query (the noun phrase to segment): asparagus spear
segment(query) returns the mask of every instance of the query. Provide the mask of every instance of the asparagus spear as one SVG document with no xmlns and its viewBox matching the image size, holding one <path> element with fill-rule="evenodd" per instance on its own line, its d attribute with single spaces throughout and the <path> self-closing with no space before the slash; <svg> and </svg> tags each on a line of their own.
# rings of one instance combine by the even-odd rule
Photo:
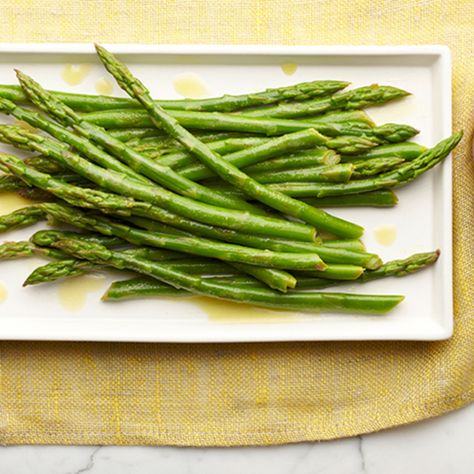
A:
<svg viewBox="0 0 474 474">
<path fill-rule="evenodd" d="M 131 279 L 119 281 L 112 283 L 102 298 L 104 301 L 114 301 L 125 300 L 135 298 L 141 298 L 167 296 L 190 296 L 190 293 L 184 290 L 179 290 L 149 277 L 137 277 Z M 417 254 L 408 257 L 407 259 L 388 262 L 377 270 L 364 272 L 356 281 L 362 283 L 376 279 L 394 276 L 395 277 L 401 277 L 423 269 L 436 261 L 439 255 L 439 251 Z M 303 276 L 298 282 L 302 281 L 303 287 L 318 288 L 324 288 L 342 283 L 335 280 L 325 280 L 321 278 L 312 278 L 308 284 Z M 298 284 L 297 288 L 301 288 Z"/>
<path fill-rule="evenodd" d="M 173 250 L 180 252 L 214 258 L 221 260 L 240 263 L 249 263 L 253 265 L 272 268 L 310 270 L 322 270 L 327 267 L 316 253 L 300 253 L 278 252 L 249 248 L 237 245 L 229 244 L 193 236 L 172 235 L 161 232 L 150 232 L 131 227 L 121 223 L 112 221 L 104 217 L 88 215 L 78 209 L 74 209 L 64 205 L 55 203 L 47 203 L 40 206 L 49 215 L 58 220 L 87 230 L 91 230 L 108 235 L 115 235 L 133 244 L 141 246 L 145 245 Z"/>
<path fill-rule="evenodd" d="M 29 226 L 33 225 L 42 220 L 43 220 L 45 215 L 41 208 L 35 205 L 25 207 L 14 211 L 8 214 L 0 216 L 0 233 L 6 232 L 12 230 Z"/>
<path fill-rule="evenodd" d="M 353 109 L 355 110 L 343 111 L 329 112 L 319 115 L 311 117 L 310 122 L 326 123 L 357 124 L 361 126 L 365 125 L 373 128 L 375 124 L 365 111 L 361 110 Z"/>
<path fill-rule="evenodd" d="M 383 172 L 392 170 L 400 165 L 406 161 L 402 158 L 396 157 L 382 157 L 380 158 L 375 158 L 357 161 L 352 162 L 354 167 L 354 171 L 352 177 L 354 179 L 361 179 L 370 176 L 377 175 Z"/>
<path fill-rule="evenodd" d="M 245 173 L 257 173 L 266 172 L 287 171 L 287 170 L 325 165 L 334 165 L 339 163 L 340 157 L 333 150 L 322 148 L 318 148 L 314 150 L 298 152 L 278 158 L 269 159 L 259 163 L 244 168 Z"/>
<path fill-rule="evenodd" d="M 369 191 L 364 193 L 336 196 L 332 196 L 320 198 L 305 198 L 304 201 L 316 207 L 394 207 L 398 202 L 398 198 L 393 191 L 386 189 L 379 189 L 381 190 Z"/>
<path fill-rule="evenodd" d="M 306 225 L 229 209 L 223 209 L 194 201 L 157 187 L 152 187 L 126 177 L 110 170 L 106 170 L 90 163 L 78 155 L 53 144 L 44 137 L 3 125 L 0 129 L 0 141 L 35 150 L 52 157 L 62 165 L 72 169 L 82 176 L 94 182 L 103 188 L 159 206 L 161 205 L 169 210 L 185 217 L 213 225 L 216 221 L 223 227 L 236 229 L 241 231 L 307 241 L 314 241 L 315 229 Z"/>
<path fill-rule="evenodd" d="M 284 135 L 268 142 L 264 145 L 252 147 L 224 155 L 224 159 L 230 162 L 235 166 L 241 168 L 262 162 L 270 157 L 291 152 L 292 150 L 286 146 L 287 138 L 303 132 L 296 132 L 296 133 Z M 180 152 L 165 155 L 159 159 L 160 163 L 173 168 L 183 168 L 178 171 L 189 179 L 194 179 L 198 180 L 213 176 L 215 175 L 202 165 L 188 152 Z M 322 153 L 328 152 L 334 155 L 334 151 L 319 147 L 315 149 L 301 152 L 319 159 Z"/>
<path fill-rule="evenodd" d="M 252 93 L 234 96 L 226 95 L 216 98 L 196 100 L 161 100 L 157 102 L 165 108 L 176 110 L 188 110 L 223 111 L 229 112 L 243 108 L 271 104 L 289 100 L 305 100 L 310 98 L 332 94 L 346 87 L 349 83 L 342 81 L 325 80 L 308 82 Z M 87 112 L 88 111 L 135 107 L 140 106 L 136 101 L 126 98 L 122 98 L 50 91 L 57 98 L 75 110 Z M 13 85 L 1 85 L 0 90 L 0 97 L 6 98 L 15 102 L 26 102 L 27 98 L 20 87 Z"/>
<path fill-rule="evenodd" d="M 137 129 L 115 129 L 109 130 L 110 134 L 131 146 L 136 147 L 140 151 L 157 151 L 160 156 L 165 153 L 173 153 L 184 150 L 183 146 L 178 142 L 155 128 L 139 128 Z M 311 122 L 345 124 L 346 126 L 359 127 L 375 127 L 375 125 L 365 112 L 360 110 L 352 110 L 354 111 L 334 112 L 322 115 L 318 117 L 312 118 Z M 227 139 L 236 149 L 230 150 L 225 152 L 237 151 L 237 145 L 244 144 L 248 141 L 261 140 L 265 140 L 265 138 L 257 137 L 250 137 L 234 132 L 219 132 L 209 133 L 196 130 L 194 134 L 199 137 L 202 141 L 212 143 L 210 146 L 219 146 L 214 142 L 218 141 L 222 143 Z M 219 154 L 224 152 L 215 149 Z"/>
<path fill-rule="evenodd" d="M 313 168 L 306 168 L 283 171 L 271 172 L 249 173 L 252 178 L 263 184 L 309 181 L 310 182 L 337 183 L 345 183 L 349 181 L 356 166 L 348 163 L 326 166 L 320 166 Z"/>
<path fill-rule="evenodd" d="M 124 241 L 115 237 L 110 237 L 97 234 L 80 234 L 76 232 L 60 231 L 38 231 L 36 235 L 35 243 L 27 241 L 5 242 L 0 245 L 0 260 L 7 260 L 16 259 L 34 256 L 38 256 L 55 259 L 71 258 L 69 256 L 55 249 L 42 246 L 41 241 L 41 236 L 42 232 L 47 232 L 52 233 L 63 238 L 75 238 L 109 247 L 124 245 Z M 162 253 L 171 253 L 166 251 L 162 251 Z"/>
<path fill-rule="evenodd" d="M 271 117 L 294 118 L 320 114 L 335 110 L 346 110 L 361 109 L 373 105 L 380 105 L 390 101 L 405 97 L 410 94 L 403 90 L 390 86 L 380 86 L 374 83 L 374 85 L 362 87 L 352 90 L 327 97 L 308 100 L 300 103 L 296 102 L 292 103 L 284 103 L 269 107 L 243 111 L 242 114 L 253 117 Z"/>
<path fill-rule="evenodd" d="M 18 178 L 15 176 L 7 174 L 8 175 L 4 175 L 0 176 L 0 193 L 8 192 L 17 191 L 25 186 L 23 182 Z"/>
<path fill-rule="evenodd" d="M 290 309 L 304 311 L 357 312 L 375 314 L 383 314 L 389 311 L 403 300 L 403 296 L 393 295 L 359 295 L 336 293 L 316 293 L 291 291 L 287 294 L 282 294 L 268 289 L 260 288 L 245 289 L 235 286 L 209 282 L 204 278 L 197 277 L 181 271 L 170 271 L 166 266 L 159 263 L 135 257 L 119 252 L 111 251 L 104 247 L 81 242 L 72 239 L 55 242 L 54 246 L 77 257 L 89 260 L 97 263 L 110 265 L 120 269 L 130 269 L 157 279 L 178 288 L 182 288 L 194 293 L 234 301 L 254 304 L 281 309 Z"/>
<path fill-rule="evenodd" d="M 358 239 L 328 239 L 321 242 L 323 246 L 332 248 L 343 249 L 355 252 L 365 252 L 365 247 L 362 241 Z"/>
<path fill-rule="evenodd" d="M 112 283 L 102 298 L 103 301 L 116 301 L 141 298 L 175 296 L 193 296 L 188 291 L 175 288 L 150 277 L 137 277 L 126 280 L 123 280 Z M 206 278 L 207 282 L 222 283 L 242 287 L 258 287 L 258 283 L 254 279 L 243 277 L 227 277 L 218 277 Z M 312 289 L 319 288 L 321 284 L 321 278 L 302 277 L 298 282 L 298 289 Z"/>
<path fill-rule="evenodd" d="M 436 165 L 449 155 L 462 138 L 463 132 L 458 132 L 429 149 L 423 153 L 417 158 L 401 166 L 396 169 L 368 179 L 355 180 L 344 184 L 310 183 L 280 184 L 269 185 L 270 188 L 294 197 L 322 197 L 361 193 L 380 189 L 396 187 L 404 185 L 410 182 Z"/>
<path fill-rule="evenodd" d="M 403 143 L 398 143 L 382 145 L 372 148 L 365 153 L 353 156 L 347 156 L 343 155 L 341 158 L 343 162 L 352 162 L 366 159 L 381 158 L 394 157 L 401 158 L 407 161 L 415 159 L 421 154 L 426 151 L 426 148 L 414 142 L 401 142 Z"/>
<path fill-rule="evenodd" d="M 68 255 L 52 248 L 45 249 L 38 247 L 32 243 L 27 241 L 12 241 L 0 244 L 0 261 L 24 258 L 34 256 L 40 256 L 50 258 L 63 258 Z"/>
<path fill-rule="evenodd" d="M 92 263 L 86 260 L 71 259 L 69 255 L 68 259 L 49 263 L 36 268 L 26 279 L 23 286 L 27 286 L 45 283 L 50 283 L 59 279 L 77 276 L 94 271 L 101 271 L 105 269 L 105 266 Z M 233 276 L 238 274 L 229 266 L 221 262 L 213 263 L 204 262 L 192 259 L 186 259 L 188 260 L 179 262 L 175 260 L 171 261 L 166 261 L 169 268 L 184 270 L 191 274 L 204 274 Z M 258 283 L 254 278 L 250 279 L 254 285 Z"/>
<path fill-rule="evenodd" d="M 159 106 L 152 101 L 147 89 L 135 78 L 131 74 L 129 70 L 102 47 L 96 46 L 100 58 L 105 66 L 124 90 L 141 103 L 153 119 L 153 123 L 161 124 L 170 135 L 179 140 L 206 165 L 223 179 L 244 192 L 249 196 L 277 210 L 284 212 L 322 229 L 343 237 L 356 238 L 362 234 L 363 229 L 357 225 L 330 215 L 319 209 L 311 207 L 304 203 L 291 199 L 280 193 L 274 193 L 265 186 L 261 185 L 234 166 L 216 154 L 180 125 Z"/>
</svg>

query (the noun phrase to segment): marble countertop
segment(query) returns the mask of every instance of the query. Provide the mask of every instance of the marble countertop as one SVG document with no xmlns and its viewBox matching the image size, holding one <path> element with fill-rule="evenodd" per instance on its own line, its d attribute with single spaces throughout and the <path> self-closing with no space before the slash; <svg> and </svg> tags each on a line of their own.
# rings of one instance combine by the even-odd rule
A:
<svg viewBox="0 0 474 474">
<path fill-rule="evenodd" d="M 329 442 L 309 443 L 270 447 L 240 448 L 189 448 L 155 447 L 20 446 L 0 447 L 0 474 L 130 474 L 134 473 L 193 474 L 258 474 L 382 474 L 417 474 L 425 472 L 432 474 L 470 474 L 474 472 L 474 404 L 438 418 L 378 433 Z"/>
</svg>

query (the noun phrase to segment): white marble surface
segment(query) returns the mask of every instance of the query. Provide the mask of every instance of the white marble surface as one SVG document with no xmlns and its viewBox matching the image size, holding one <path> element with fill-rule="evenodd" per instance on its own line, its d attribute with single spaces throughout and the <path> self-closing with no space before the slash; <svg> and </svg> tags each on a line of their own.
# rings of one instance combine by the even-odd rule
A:
<svg viewBox="0 0 474 474">
<path fill-rule="evenodd" d="M 262 448 L 213 448 L 209 449 L 158 447 L 92 447 L 36 446 L 0 447 L 0 474 L 135 474 L 159 473 L 164 474 L 264 474 L 422 474 L 474 474 L 474 403 L 468 407 L 438 418 L 383 432 L 353 438 L 321 443 L 308 443 Z"/>
</svg>

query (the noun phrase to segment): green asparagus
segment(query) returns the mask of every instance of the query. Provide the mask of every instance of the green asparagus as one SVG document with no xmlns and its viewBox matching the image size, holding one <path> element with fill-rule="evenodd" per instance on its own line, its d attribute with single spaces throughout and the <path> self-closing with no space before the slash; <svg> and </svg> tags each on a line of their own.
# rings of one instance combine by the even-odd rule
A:
<svg viewBox="0 0 474 474">
<path fill-rule="evenodd" d="M 414 142 L 405 142 L 399 143 L 382 145 L 372 148 L 363 154 L 346 156 L 342 156 L 341 159 L 344 162 L 348 162 L 357 161 L 365 159 L 381 158 L 394 157 L 401 158 L 407 161 L 415 159 L 421 154 L 426 151 L 426 148 Z"/>
<path fill-rule="evenodd" d="M 373 105 L 380 105 L 390 101 L 405 97 L 410 94 L 403 90 L 389 86 L 380 86 L 375 84 L 373 85 L 359 88 L 327 97 L 318 99 L 308 100 L 300 103 L 296 102 L 284 103 L 273 106 L 251 110 L 247 110 L 240 113 L 253 117 L 271 117 L 294 118 L 316 115 L 336 110 L 346 110 L 361 109 Z"/>
<path fill-rule="evenodd" d="M 33 225 L 42 220 L 44 220 L 45 215 L 42 209 L 35 205 L 25 207 L 14 211 L 8 214 L 0 216 L 0 233 L 2 233 L 13 230 Z"/>
<path fill-rule="evenodd" d="M 355 194 L 336 196 L 332 196 L 320 198 L 305 198 L 304 201 L 316 207 L 394 207 L 398 202 L 398 198 L 394 192 L 388 189 L 378 189 L 380 190 L 371 191 Z"/>
<path fill-rule="evenodd" d="M 289 100 L 305 100 L 310 98 L 332 94 L 346 87 L 350 83 L 342 81 L 325 80 L 302 83 L 295 85 L 265 90 L 265 91 L 234 96 L 226 95 L 216 98 L 196 100 L 161 100 L 156 102 L 168 109 L 179 110 L 225 111 L 229 112 L 243 108 L 272 104 Z M 139 105 L 136 101 L 126 98 L 122 98 L 69 93 L 54 91 L 49 91 L 57 98 L 75 110 L 87 112 L 88 111 L 135 107 Z M 1 85 L 0 90 L 0 96 L 19 103 L 26 102 L 27 98 L 20 87 L 13 85 Z"/>
</svg>

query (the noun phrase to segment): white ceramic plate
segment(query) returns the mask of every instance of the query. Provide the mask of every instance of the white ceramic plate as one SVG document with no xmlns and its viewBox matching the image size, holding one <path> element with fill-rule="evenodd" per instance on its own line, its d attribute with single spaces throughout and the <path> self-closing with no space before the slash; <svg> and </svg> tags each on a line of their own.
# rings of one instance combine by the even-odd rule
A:
<svg viewBox="0 0 474 474">
<path fill-rule="evenodd" d="M 100 303 L 100 296 L 106 285 L 89 293 L 85 305 L 77 311 L 67 310 L 60 301 L 61 285 L 21 289 L 21 282 L 40 260 L 27 260 L 0 264 L 0 280 L 9 294 L 0 305 L 0 339 L 219 342 L 305 340 L 360 340 L 395 339 L 431 340 L 447 338 L 452 332 L 451 174 L 451 162 L 447 159 L 443 164 L 397 192 L 401 201 L 395 209 L 356 209 L 334 210 L 335 214 L 363 225 L 366 230 L 364 240 L 369 250 L 379 253 L 385 260 L 407 257 L 411 253 L 441 248 L 441 259 L 430 269 L 405 278 L 383 280 L 360 286 L 347 285 L 346 290 L 367 293 L 404 294 L 406 300 L 387 316 L 372 316 L 325 314 L 282 314 L 238 305 L 233 307 L 188 299 L 145 300 L 112 304 Z M 451 133 L 451 86 L 449 49 L 442 46 L 392 47 L 266 47 L 113 45 L 109 49 L 119 54 L 158 98 L 179 98 L 173 87 L 173 79 L 181 73 L 197 73 L 207 86 L 210 97 L 225 93 L 236 94 L 317 79 L 342 79 L 351 81 L 354 87 L 373 83 L 390 84 L 411 91 L 414 95 L 402 101 L 370 110 L 370 114 L 379 124 L 387 121 L 408 123 L 421 130 L 417 140 L 429 147 Z M 91 45 L 6 45 L 0 45 L 0 83 L 15 83 L 14 67 L 24 70 L 48 88 L 93 93 L 97 79 L 108 76 L 96 59 Z M 63 81 L 61 74 L 66 63 L 92 63 L 91 71 L 80 85 L 71 88 Z M 396 241 L 390 246 L 380 246 L 374 237 L 374 228 L 392 224 L 397 230 Z M 32 228 L 0 236 L 8 241 L 27 238 L 32 232 Z M 297 63 L 297 71 L 291 76 L 285 75 L 280 66 L 285 63 Z M 122 94 L 115 86 L 114 94 Z"/>
</svg>

